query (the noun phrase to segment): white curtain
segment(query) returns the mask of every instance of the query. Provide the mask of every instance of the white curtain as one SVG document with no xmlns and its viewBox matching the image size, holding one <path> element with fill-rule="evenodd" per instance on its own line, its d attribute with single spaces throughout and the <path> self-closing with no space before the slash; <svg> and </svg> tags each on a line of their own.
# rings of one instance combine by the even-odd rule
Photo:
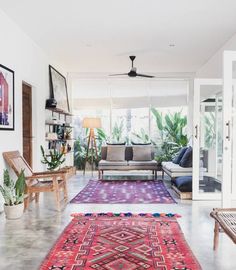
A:
<svg viewBox="0 0 236 270">
<path fill-rule="evenodd" d="M 73 110 L 101 108 L 107 109 L 112 108 L 118 109 L 125 108 L 142 108 L 151 106 L 158 107 L 186 106 L 187 104 L 188 81 L 182 80 L 167 80 L 163 81 L 152 79 L 147 80 L 133 79 L 134 78 L 126 80 L 114 80 L 110 81 L 105 79 L 87 80 L 89 79 L 77 79 L 72 82 Z"/>
</svg>

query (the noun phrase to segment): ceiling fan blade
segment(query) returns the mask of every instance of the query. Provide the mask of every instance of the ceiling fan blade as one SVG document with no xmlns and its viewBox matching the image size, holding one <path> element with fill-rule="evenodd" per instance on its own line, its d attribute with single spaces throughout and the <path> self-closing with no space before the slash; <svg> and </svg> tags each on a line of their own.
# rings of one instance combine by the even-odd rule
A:
<svg viewBox="0 0 236 270">
<path fill-rule="evenodd" d="M 119 74 L 109 74 L 109 76 L 117 76 L 128 75 L 128 73 L 123 73 Z"/>
<path fill-rule="evenodd" d="M 142 74 L 137 73 L 137 75 L 136 76 L 150 78 L 154 78 L 156 76 Z"/>
</svg>

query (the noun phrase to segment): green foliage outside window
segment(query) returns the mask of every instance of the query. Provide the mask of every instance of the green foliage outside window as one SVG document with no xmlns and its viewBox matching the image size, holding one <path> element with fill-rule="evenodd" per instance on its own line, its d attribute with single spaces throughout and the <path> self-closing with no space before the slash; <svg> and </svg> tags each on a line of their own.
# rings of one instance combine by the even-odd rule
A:
<svg viewBox="0 0 236 270">
<path fill-rule="evenodd" d="M 160 163 L 163 161 L 167 161 L 172 159 L 174 155 L 178 152 L 180 148 L 187 145 L 188 141 L 187 136 L 185 131 L 187 124 L 187 117 L 183 115 L 181 111 L 173 113 L 169 113 L 165 115 L 156 109 L 151 107 L 151 112 L 155 120 L 155 125 L 154 129 L 157 129 L 159 135 L 159 139 L 160 140 L 156 141 L 148 135 L 144 128 L 141 128 L 139 132 L 132 132 L 132 138 L 137 139 L 138 142 L 145 143 L 151 142 L 152 144 L 156 146 L 156 160 Z M 78 138 L 75 143 L 75 164 L 78 169 L 83 169 L 85 165 L 85 159 L 87 150 L 88 130 L 86 130 L 86 138 Z M 113 127 L 111 140 L 114 142 L 120 142 L 127 141 L 127 138 L 123 137 L 124 128 L 125 128 L 123 120 L 120 123 L 116 122 Z M 101 157 L 101 147 L 110 137 L 101 129 L 96 129 L 96 139 L 98 151 L 98 160 L 95 160 L 95 164 L 97 164 Z M 92 151 L 93 150 L 89 149 L 89 154 L 88 161 L 91 165 L 92 161 Z"/>
</svg>

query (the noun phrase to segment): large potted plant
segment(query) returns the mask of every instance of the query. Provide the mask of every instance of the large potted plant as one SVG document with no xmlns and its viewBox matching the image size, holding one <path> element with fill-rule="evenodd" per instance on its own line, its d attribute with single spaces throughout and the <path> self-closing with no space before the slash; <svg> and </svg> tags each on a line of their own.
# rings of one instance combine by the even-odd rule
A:
<svg viewBox="0 0 236 270">
<path fill-rule="evenodd" d="M 43 158 L 42 163 L 47 165 L 47 169 L 51 171 L 58 169 L 59 169 L 60 165 L 64 163 L 65 162 L 65 158 L 63 158 L 64 152 L 60 153 L 55 149 L 49 151 L 49 155 L 46 155 L 44 150 L 42 146 L 40 146 Z"/>
<path fill-rule="evenodd" d="M 4 178 L 3 185 L 0 185 L 0 190 L 5 202 L 4 205 L 4 211 L 7 219 L 16 219 L 20 218 L 23 214 L 24 208 L 24 204 L 25 182 L 25 178 L 24 173 L 22 170 L 16 182 L 10 178 L 8 170 L 4 170 Z"/>
</svg>

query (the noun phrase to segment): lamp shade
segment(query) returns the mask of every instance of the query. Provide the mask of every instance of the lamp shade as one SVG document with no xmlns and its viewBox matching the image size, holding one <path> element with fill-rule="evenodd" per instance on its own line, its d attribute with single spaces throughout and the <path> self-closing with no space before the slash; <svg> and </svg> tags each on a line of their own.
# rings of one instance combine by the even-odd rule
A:
<svg viewBox="0 0 236 270">
<path fill-rule="evenodd" d="M 84 118 L 83 121 L 82 125 L 84 129 L 85 128 L 101 128 L 101 119 L 99 118 Z"/>
</svg>

